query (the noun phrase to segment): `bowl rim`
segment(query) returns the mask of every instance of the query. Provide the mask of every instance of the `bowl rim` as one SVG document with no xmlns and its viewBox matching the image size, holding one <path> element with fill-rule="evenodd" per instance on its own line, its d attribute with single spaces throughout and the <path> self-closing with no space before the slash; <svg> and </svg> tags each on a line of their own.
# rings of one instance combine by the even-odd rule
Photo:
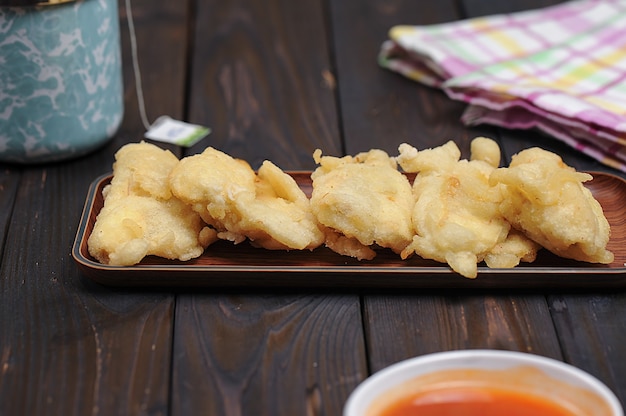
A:
<svg viewBox="0 0 626 416">
<path fill-rule="evenodd" d="M 533 353 L 514 351 L 490 349 L 464 349 L 429 353 L 397 362 L 374 373 L 357 386 L 348 398 L 344 406 L 343 416 L 362 416 L 366 408 L 380 393 L 379 384 L 391 379 L 395 379 L 394 383 L 402 383 L 423 374 L 441 370 L 459 368 L 459 364 L 464 363 L 463 368 L 480 368 L 475 365 L 467 365 L 468 359 L 472 362 L 480 362 L 480 360 L 490 360 L 489 368 L 498 369 L 504 369 L 521 365 L 531 365 L 543 369 L 549 374 L 559 373 L 567 375 L 568 381 L 575 385 L 590 388 L 604 400 L 610 408 L 612 416 L 624 416 L 622 404 L 612 390 L 597 378 L 585 371 L 566 362 Z M 414 374 L 415 367 L 431 366 L 435 364 L 442 364 L 442 368 L 418 374 Z"/>
</svg>

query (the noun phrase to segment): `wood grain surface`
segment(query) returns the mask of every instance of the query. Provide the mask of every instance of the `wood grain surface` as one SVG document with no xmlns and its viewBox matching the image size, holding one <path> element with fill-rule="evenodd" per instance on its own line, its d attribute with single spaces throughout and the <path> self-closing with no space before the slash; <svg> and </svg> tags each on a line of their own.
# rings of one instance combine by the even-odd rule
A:
<svg viewBox="0 0 626 416">
<path fill-rule="evenodd" d="M 0 165 L 0 416 L 25 415 L 339 415 L 350 392 L 370 374 L 402 359 L 431 352 L 468 348 L 490 348 L 524 351 L 567 361 L 592 373 L 614 390 L 623 403 L 626 399 L 626 298 L 623 291 L 505 290 L 415 290 L 195 289 L 137 290 L 99 286 L 83 275 L 69 255 L 88 187 L 95 178 L 111 170 L 115 152 L 125 143 L 141 140 L 144 130 L 138 113 L 124 1 L 120 1 L 126 108 L 123 125 L 112 141 L 91 155 L 64 163 L 35 166 Z M 467 156 L 470 140 L 478 135 L 491 136 L 501 144 L 506 158 L 525 147 L 538 145 L 561 154 L 566 162 L 582 170 L 612 171 L 555 140 L 531 131 L 511 131 L 483 126 L 468 128 L 459 121 L 464 106 L 441 93 L 378 67 L 376 53 L 392 25 L 440 23 L 498 12 L 516 11 L 560 3 L 556 0 L 442 0 L 434 2 L 366 0 L 299 1 L 203 0 L 177 2 L 133 0 L 133 10 L 146 108 L 150 121 L 163 114 L 212 127 L 212 134 L 190 149 L 161 144 L 179 156 L 194 154 L 211 145 L 248 161 L 255 167 L 268 158 L 287 170 L 311 170 L 314 166 L 311 154 L 316 147 L 331 155 L 352 154 L 375 147 L 394 152 L 402 141 L 421 147 L 433 147 L 453 138 Z"/>
</svg>

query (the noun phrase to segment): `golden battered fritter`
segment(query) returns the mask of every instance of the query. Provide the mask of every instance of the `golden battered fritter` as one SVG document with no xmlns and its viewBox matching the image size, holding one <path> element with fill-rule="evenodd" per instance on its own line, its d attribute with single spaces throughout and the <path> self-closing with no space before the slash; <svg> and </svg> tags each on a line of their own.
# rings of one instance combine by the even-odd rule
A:
<svg viewBox="0 0 626 416">
<path fill-rule="evenodd" d="M 167 180 L 169 172 L 180 162 L 172 153 L 145 142 L 124 145 L 116 154 L 111 183 L 104 190 L 104 205 L 97 217 L 93 230 L 88 240 L 89 253 L 100 262 L 104 264 L 123 266 L 133 265 L 140 262 L 145 256 L 154 255 L 169 259 L 187 260 L 200 256 L 204 250 L 214 239 L 214 233 L 207 228 L 199 216 L 187 205 L 172 195 Z"/>
<path fill-rule="evenodd" d="M 169 180 L 173 193 L 192 207 L 209 224 L 217 231 L 218 238 L 239 243 L 247 239 L 254 245 L 268 249 L 307 249 L 312 250 L 323 243 L 324 235 L 311 211 L 308 199 L 292 177 L 270 162 L 266 160 L 256 174 L 246 161 L 236 159 L 210 146 L 200 154 L 183 158 L 170 174 Z"/>
<path fill-rule="evenodd" d="M 398 161 L 405 171 L 417 173 L 413 186 L 416 202 L 413 208 L 412 217 L 415 234 L 411 244 L 401 252 L 402 259 L 415 253 L 422 257 L 449 264 L 452 269 L 466 277 L 473 278 L 477 276 L 477 264 L 485 260 L 490 267 L 514 267 L 522 260 L 535 260 L 537 245 L 520 236 L 515 236 L 517 244 L 507 243 L 510 225 L 498 210 L 502 200 L 500 189 L 489 184 L 489 177 L 500 162 L 500 153 L 498 145 L 490 139 L 478 138 L 472 142 L 472 160 L 460 160 L 461 153 L 457 145 L 451 141 L 439 147 L 419 151 L 408 144 L 400 144 Z"/>
<path fill-rule="evenodd" d="M 311 200 L 312 209 L 319 222 L 327 228 L 326 246 L 341 254 L 363 259 L 372 259 L 375 255 L 374 246 L 389 248 L 398 254 L 411 242 L 412 234 L 411 211 L 414 201 L 409 181 L 397 168 L 395 160 L 382 150 L 374 149 L 368 152 L 342 157 L 322 156 L 319 149 L 314 154 L 314 159 L 320 166 L 312 173 L 313 189 Z"/>
<path fill-rule="evenodd" d="M 591 175 L 577 171 L 565 164 L 559 156 L 551 152 L 536 147 L 523 150 L 513 157 L 509 167 L 496 170 L 490 177 L 491 184 L 502 184 L 503 201 L 499 208 L 503 216 L 516 228 L 548 250 L 559 256 L 594 263 L 612 263 L 614 255 L 606 249 L 610 236 L 610 227 L 600 205 L 583 183 L 592 179 Z"/>
</svg>

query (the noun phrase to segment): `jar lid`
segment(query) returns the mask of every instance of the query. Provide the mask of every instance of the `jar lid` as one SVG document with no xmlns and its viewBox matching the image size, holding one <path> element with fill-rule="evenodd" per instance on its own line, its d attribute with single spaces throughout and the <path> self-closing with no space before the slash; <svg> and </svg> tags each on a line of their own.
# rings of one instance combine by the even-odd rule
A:
<svg viewBox="0 0 626 416">
<path fill-rule="evenodd" d="M 0 7 L 16 7 L 39 6 L 43 6 L 56 5 L 64 3 L 68 3 L 78 1 L 76 0 L 17 0 L 0 0 Z"/>
</svg>

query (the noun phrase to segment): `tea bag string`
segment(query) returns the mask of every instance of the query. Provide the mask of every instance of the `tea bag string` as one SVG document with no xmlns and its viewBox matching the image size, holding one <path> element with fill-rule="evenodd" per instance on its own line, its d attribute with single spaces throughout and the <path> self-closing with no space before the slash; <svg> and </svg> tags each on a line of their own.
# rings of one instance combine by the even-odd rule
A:
<svg viewBox="0 0 626 416">
<path fill-rule="evenodd" d="M 146 130 L 150 130 L 151 124 L 147 118 L 143 93 L 142 82 L 137 50 L 137 43 L 133 18 L 132 13 L 131 0 L 125 0 L 125 4 L 129 34 L 133 67 L 138 103 L 139 114 L 144 127 Z"/>
<path fill-rule="evenodd" d="M 144 137 L 150 139 L 173 144 L 185 147 L 191 147 L 201 140 L 211 132 L 211 128 L 200 125 L 193 124 L 173 119 L 165 114 L 159 117 L 152 123 L 149 122 L 146 111 L 143 93 L 142 82 L 137 50 L 137 43 L 133 18 L 132 13 L 131 0 L 125 0 L 125 4 L 130 41 L 132 59 L 139 113 L 141 120 L 146 131 Z"/>
</svg>

